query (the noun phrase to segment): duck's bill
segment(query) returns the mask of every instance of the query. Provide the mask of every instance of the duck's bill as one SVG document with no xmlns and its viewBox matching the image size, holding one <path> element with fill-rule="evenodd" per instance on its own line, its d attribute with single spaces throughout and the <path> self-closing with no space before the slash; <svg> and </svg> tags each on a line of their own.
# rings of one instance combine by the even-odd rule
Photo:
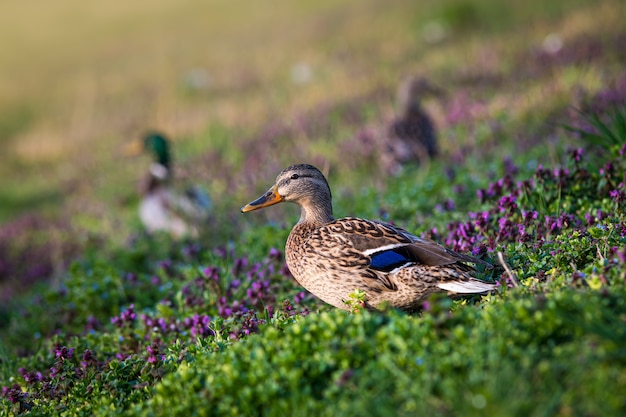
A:
<svg viewBox="0 0 626 417">
<path fill-rule="evenodd" d="M 127 156 L 135 156 L 139 154 L 143 151 L 143 145 L 141 141 L 137 140 L 136 140 L 126 144 L 123 148 L 123 154 Z"/>
<path fill-rule="evenodd" d="M 277 189 L 278 188 L 274 186 L 264 194 L 262 196 L 241 208 L 241 212 L 244 213 L 259 209 L 279 203 L 283 201 L 283 197 L 278 193 Z"/>
</svg>

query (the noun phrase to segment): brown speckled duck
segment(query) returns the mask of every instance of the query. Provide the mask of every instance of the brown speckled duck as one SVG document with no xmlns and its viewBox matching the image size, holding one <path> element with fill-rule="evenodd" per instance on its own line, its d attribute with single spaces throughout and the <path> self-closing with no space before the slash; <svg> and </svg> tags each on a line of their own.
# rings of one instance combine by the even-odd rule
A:
<svg viewBox="0 0 626 417">
<path fill-rule="evenodd" d="M 439 151 L 435 126 L 431 119 L 421 105 L 421 100 L 428 96 L 438 97 L 443 95 L 443 91 L 422 77 L 410 77 L 400 85 L 398 92 L 398 116 L 388 125 L 386 151 L 381 153 L 382 164 L 388 173 L 395 174 L 399 172 L 404 164 L 414 162 L 423 163 L 437 156 Z"/>
<path fill-rule="evenodd" d="M 286 261 L 293 276 L 303 287 L 327 303 L 344 310 L 351 309 L 346 302 L 355 290 L 366 292 L 366 307 L 375 308 L 385 304 L 407 311 L 417 310 L 431 293 L 442 292 L 457 294 L 487 293 L 495 289 L 495 285 L 475 278 L 470 274 L 475 270 L 466 263 L 484 263 L 479 260 L 453 252 L 431 240 L 417 237 L 403 229 L 381 222 L 351 217 L 335 219 L 333 215 L 330 188 L 323 174 L 312 165 L 300 164 L 287 167 L 278 176 L 274 185 L 263 195 L 240 210 L 245 213 L 285 201 L 297 203 L 301 209 L 300 221 L 293 227 L 286 244 Z"/>
</svg>

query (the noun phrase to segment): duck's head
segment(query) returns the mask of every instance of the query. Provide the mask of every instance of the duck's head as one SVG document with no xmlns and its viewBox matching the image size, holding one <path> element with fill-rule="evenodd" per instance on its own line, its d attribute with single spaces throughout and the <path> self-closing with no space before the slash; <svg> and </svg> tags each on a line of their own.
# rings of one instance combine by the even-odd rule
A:
<svg viewBox="0 0 626 417">
<path fill-rule="evenodd" d="M 128 155 L 135 155 L 140 153 L 143 151 L 151 153 L 154 157 L 154 161 L 166 168 L 169 169 L 171 164 L 171 159 L 168 139 L 162 133 L 156 132 L 148 132 L 143 137 L 142 141 L 137 140 L 132 142 L 125 147 L 125 153 Z"/>
<path fill-rule="evenodd" d="M 399 109 L 407 109 L 419 105 L 421 99 L 429 97 L 441 97 L 445 96 L 445 91 L 432 83 L 426 78 L 418 76 L 411 76 L 403 81 L 399 86 L 397 95 L 398 105 Z"/>
<path fill-rule="evenodd" d="M 152 153 L 155 157 L 155 161 L 169 169 L 171 161 L 169 147 L 169 142 L 167 138 L 162 134 L 157 132 L 148 132 L 144 137 L 144 149 L 147 151 Z"/>
<path fill-rule="evenodd" d="M 307 217 L 307 214 L 320 218 L 332 218 L 331 190 L 326 179 L 319 169 L 311 165 L 305 164 L 298 164 L 287 167 L 277 176 L 275 184 L 265 193 L 260 197 L 241 208 L 242 213 L 259 209 L 283 202 L 293 202 L 301 206 L 303 218 L 301 220 Z"/>
</svg>

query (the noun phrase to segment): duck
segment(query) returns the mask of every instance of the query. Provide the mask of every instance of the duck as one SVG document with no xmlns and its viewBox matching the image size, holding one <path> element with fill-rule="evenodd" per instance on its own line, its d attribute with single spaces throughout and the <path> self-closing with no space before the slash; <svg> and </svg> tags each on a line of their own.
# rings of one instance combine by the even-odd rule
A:
<svg viewBox="0 0 626 417">
<path fill-rule="evenodd" d="M 191 238 L 197 238 L 204 224 L 208 222 L 212 203 L 208 193 L 198 185 L 191 185 L 181 192 L 173 186 L 172 162 L 169 139 L 162 132 L 150 131 L 143 135 L 143 140 L 130 143 L 125 150 L 127 155 L 134 155 L 143 151 L 152 154 L 154 159 L 139 187 L 141 198 L 138 210 L 140 220 L 146 232 L 151 235 L 160 232 L 169 233 L 174 239 Z"/>
<path fill-rule="evenodd" d="M 439 97 L 444 95 L 444 91 L 423 77 L 417 76 L 411 76 L 403 81 L 398 88 L 397 99 L 398 115 L 387 125 L 385 149 L 381 153 L 381 164 L 389 174 L 397 175 L 407 163 L 425 163 L 437 157 L 439 152 L 436 128 L 431 118 L 422 106 L 421 102 L 423 98 L 430 96 Z"/>
<path fill-rule="evenodd" d="M 295 164 L 284 169 L 279 173 L 273 186 L 264 194 L 241 208 L 242 214 L 284 202 L 291 202 L 300 206 L 300 218 L 291 231 L 286 241 L 285 256 L 287 265 L 294 279 L 308 291 L 326 303 L 337 308 L 350 311 L 350 296 L 357 290 L 366 293 L 362 306 L 369 309 L 395 308 L 409 312 L 419 311 L 432 293 L 445 293 L 451 296 L 475 294 L 486 294 L 497 289 L 495 284 L 474 277 L 478 263 L 492 269 L 491 264 L 473 257 L 457 253 L 429 239 L 418 237 L 397 226 L 379 221 L 355 217 L 348 217 L 337 219 L 333 216 L 331 189 L 325 177 L 319 169 L 309 164 Z"/>
</svg>

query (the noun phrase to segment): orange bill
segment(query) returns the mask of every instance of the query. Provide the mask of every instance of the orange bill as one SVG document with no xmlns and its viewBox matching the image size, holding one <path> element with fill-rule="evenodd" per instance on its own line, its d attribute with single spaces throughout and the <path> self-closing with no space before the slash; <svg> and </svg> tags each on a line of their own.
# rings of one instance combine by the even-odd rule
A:
<svg viewBox="0 0 626 417">
<path fill-rule="evenodd" d="M 241 212 L 244 213 L 255 210 L 259 209 L 279 203 L 283 201 L 283 197 L 279 194 L 277 190 L 277 186 L 274 186 L 267 191 L 267 192 L 257 199 L 248 204 L 241 208 Z"/>
</svg>

